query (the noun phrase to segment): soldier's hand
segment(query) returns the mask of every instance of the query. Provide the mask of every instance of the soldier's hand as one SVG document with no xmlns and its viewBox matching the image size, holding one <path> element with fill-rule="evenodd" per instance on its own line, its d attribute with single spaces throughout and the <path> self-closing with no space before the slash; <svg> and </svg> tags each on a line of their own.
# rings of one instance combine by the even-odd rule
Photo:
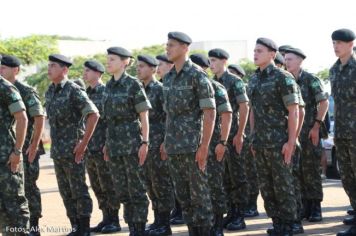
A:
<svg viewBox="0 0 356 236">
<path fill-rule="evenodd" d="M 311 139 L 312 143 L 314 146 L 318 146 L 319 142 L 319 129 L 314 127 L 310 130 L 309 135 L 309 139 Z"/>
<path fill-rule="evenodd" d="M 104 161 L 109 161 L 109 157 L 107 151 L 106 146 L 104 146 L 102 152 L 103 150 L 104 158 L 103 156 Z"/>
<path fill-rule="evenodd" d="M 166 159 L 167 161 L 168 157 L 164 147 L 164 146 L 163 142 L 160 146 L 160 152 L 161 160 L 165 161 Z"/>
<path fill-rule="evenodd" d="M 201 171 L 205 171 L 207 159 L 208 153 L 208 146 L 206 145 L 200 145 L 196 153 L 196 157 L 195 158 L 198 163 L 199 168 Z"/>
<path fill-rule="evenodd" d="M 235 146 L 236 151 L 239 155 L 240 154 L 243 146 L 243 136 L 241 136 L 235 135 L 233 139 L 233 146 Z"/>
<path fill-rule="evenodd" d="M 224 144 L 219 143 L 216 147 L 215 149 L 216 159 L 220 162 L 221 162 L 224 156 L 225 150 L 226 150 L 226 146 L 222 145 Z"/>
<path fill-rule="evenodd" d="M 148 151 L 148 145 L 146 144 L 141 144 L 138 155 L 139 157 L 139 164 L 141 167 L 144 163 L 145 162 Z"/>
<path fill-rule="evenodd" d="M 10 164 L 10 168 L 13 173 L 17 173 L 19 169 L 19 164 L 21 159 L 21 155 L 15 155 L 15 153 L 11 153 L 11 154 L 7 163 L 9 166 Z"/>
<path fill-rule="evenodd" d="M 284 144 L 282 149 L 282 153 L 284 156 L 284 161 L 288 166 L 291 162 L 291 158 L 295 148 L 295 145 L 288 142 Z"/>
<path fill-rule="evenodd" d="M 26 151 L 26 153 L 28 156 L 28 162 L 31 163 L 33 162 L 36 156 L 38 150 L 38 146 L 35 144 L 31 143 L 31 144 Z"/>
<path fill-rule="evenodd" d="M 75 161 L 78 165 L 82 160 L 84 155 L 84 153 L 87 147 L 87 145 L 81 141 L 79 141 L 76 146 L 73 152 L 75 155 Z"/>
</svg>

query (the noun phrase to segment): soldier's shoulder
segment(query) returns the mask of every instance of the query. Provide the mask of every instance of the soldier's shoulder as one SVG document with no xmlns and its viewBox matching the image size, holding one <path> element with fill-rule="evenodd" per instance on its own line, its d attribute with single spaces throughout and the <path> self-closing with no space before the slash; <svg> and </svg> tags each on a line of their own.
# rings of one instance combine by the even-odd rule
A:
<svg viewBox="0 0 356 236">
<path fill-rule="evenodd" d="M 193 74 L 196 75 L 206 77 L 208 76 L 206 72 L 199 66 L 193 63 L 191 65 L 191 73 L 195 73 Z"/>
<path fill-rule="evenodd" d="M 14 91 L 18 92 L 18 89 L 11 83 L 0 76 L 0 92 L 1 90 L 0 94 L 11 93 L 16 92 Z"/>
<path fill-rule="evenodd" d="M 36 90 L 31 86 L 24 82 L 20 81 L 17 80 L 15 83 L 16 88 L 20 91 L 21 94 L 25 95 L 30 94 L 36 92 Z"/>
</svg>

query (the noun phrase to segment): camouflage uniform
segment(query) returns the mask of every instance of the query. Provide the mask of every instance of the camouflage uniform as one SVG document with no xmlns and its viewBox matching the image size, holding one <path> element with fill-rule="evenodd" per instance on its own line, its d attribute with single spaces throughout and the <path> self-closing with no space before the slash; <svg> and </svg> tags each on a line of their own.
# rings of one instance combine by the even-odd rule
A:
<svg viewBox="0 0 356 236">
<path fill-rule="evenodd" d="M 127 223 L 144 223 L 147 221 L 148 207 L 148 200 L 145 192 L 145 188 L 143 178 L 143 171 L 141 166 L 139 166 L 138 151 L 142 140 L 140 126 L 139 113 L 148 110 L 151 106 L 146 96 L 143 85 L 135 78 L 125 73 L 116 82 L 113 78 L 107 83 L 103 100 L 104 111 L 103 113 L 107 122 L 106 141 L 106 146 L 110 159 L 109 166 L 113 180 L 114 188 L 120 202 L 124 204 L 124 218 Z"/>
<path fill-rule="evenodd" d="M 356 129 L 356 56 L 354 54 L 345 65 L 341 65 L 340 59 L 335 63 L 330 70 L 329 78 L 331 83 L 332 93 L 335 103 L 335 135 L 334 139 L 336 147 L 336 151 L 340 170 L 340 174 L 345 191 L 349 197 L 352 207 L 356 210 Z"/>
<path fill-rule="evenodd" d="M 165 130 L 165 114 L 163 110 L 163 87 L 162 83 L 155 80 L 152 80 L 145 88 L 146 93 L 152 106 L 152 108 L 149 113 L 149 121 L 150 127 L 149 138 L 150 142 L 148 155 L 144 165 L 144 169 L 147 192 L 152 202 L 152 210 L 159 212 L 166 212 L 170 213 L 174 206 L 174 194 L 169 171 L 168 160 L 162 161 L 160 155 L 160 145 L 163 143 Z"/>
<path fill-rule="evenodd" d="M 200 143 L 202 126 L 202 109 L 215 108 L 214 91 L 205 73 L 188 59 L 178 75 L 174 67 L 170 72 L 166 74 L 163 81 L 164 88 L 164 109 L 167 115 L 166 125 L 165 148 L 169 158 L 170 173 L 173 180 L 176 196 L 183 209 L 183 217 L 188 226 L 201 227 L 210 227 L 212 223 L 212 206 L 209 191 L 207 173 L 199 170 L 195 157 L 196 152 Z"/>
<path fill-rule="evenodd" d="M 225 160 L 225 188 L 227 192 L 229 201 L 237 207 L 241 213 L 243 213 L 248 201 L 248 186 L 246 174 L 246 165 L 244 156 L 237 153 L 234 145 L 233 147 L 233 137 L 237 134 L 238 128 L 238 124 L 237 120 L 239 113 L 239 104 L 242 103 L 247 102 L 248 100 L 244 83 L 239 77 L 233 74 L 228 71 L 226 71 L 219 80 L 215 75 L 214 79 L 222 84 L 226 88 L 231 106 L 232 106 L 233 111 L 231 128 L 229 136 L 228 143 L 229 154 Z"/>
<path fill-rule="evenodd" d="M 16 80 L 14 84 L 17 89 L 18 89 L 26 107 L 26 111 L 28 119 L 28 125 L 26 137 L 23 149 L 24 164 L 25 194 L 28 201 L 31 219 L 34 219 L 42 217 L 41 193 L 36 183 L 38 179 L 39 175 L 39 161 L 40 155 L 46 154 L 45 153 L 42 141 L 40 141 L 37 153 L 35 158 L 33 162 L 31 163 L 28 162 L 28 155 L 25 154 L 27 150 L 30 145 L 32 136 L 34 131 L 34 117 L 39 116 L 45 116 L 44 111 L 42 106 L 37 92 L 31 87 L 20 82 Z"/>
<path fill-rule="evenodd" d="M 84 133 L 83 121 L 83 117 L 90 113 L 96 113 L 98 111 L 94 104 L 90 101 L 86 93 L 77 85 L 67 79 L 63 79 L 58 85 L 52 84 L 50 85 L 45 95 L 46 102 L 45 104 L 47 115 L 49 120 L 51 137 L 52 142 L 51 149 L 51 158 L 53 158 L 55 171 L 59 190 L 66 209 L 67 216 L 72 220 L 83 218 L 90 217 L 92 210 L 92 201 L 88 191 L 88 187 L 85 182 L 85 170 L 84 161 L 78 164 L 75 161 L 73 151 L 77 143 L 82 137 Z"/>
<path fill-rule="evenodd" d="M 253 147 L 256 152 L 256 157 L 260 189 L 263 198 L 266 211 L 268 216 L 272 218 L 274 222 L 281 221 L 283 225 L 291 225 L 296 218 L 296 202 L 294 194 L 293 178 L 292 173 L 292 165 L 285 165 L 284 158 L 281 152 L 283 146 L 288 140 L 288 113 L 287 106 L 293 104 L 298 104 L 299 100 L 297 92 L 297 86 L 292 76 L 288 73 L 278 68 L 271 63 L 267 68 L 262 71 L 258 69 L 249 82 L 248 93 L 251 100 L 252 109 L 254 113 L 254 124 Z"/>
<path fill-rule="evenodd" d="M 103 210 L 107 210 L 111 208 L 116 208 L 120 206 L 118 202 L 115 198 L 115 193 L 109 167 L 103 157 L 104 156 L 102 151 L 105 144 L 106 126 L 106 121 L 101 117 L 98 122 L 96 126 L 95 130 L 88 145 L 88 150 L 85 163 L 89 178 L 90 182 L 98 202 L 99 209 Z M 96 106 L 101 114 L 103 113 L 102 101 L 105 89 L 105 85 L 99 83 L 95 88 L 87 87 L 87 93 L 89 97 Z"/>
<path fill-rule="evenodd" d="M 225 87 L 218 82 L 213 80 L 211 80 L 212 85 L 214 89 L 215 93 L 216 108 L 217 114 L 213 134 L 209 148 L 209 154 L 207 166 L 208 180 L 210 190 L 211 198 L 213 209 L 214 214 L 223 214 L 227 211 L 226 202 L 226 195 L 225 190 L 223 184 L 225 167 L 224 169 L 224 162 L 223 160 L 219 162 L 216 158 L 215 149 L 221 139 L 220 137 L 221 129 L 221 119 L 220 117 L 221 113 L 232 112 L 232 110 L 227 94 Z M 226 150 L 224 156 L 228 156 L 228 150 Z"/>
<path fill-rule="evenodd" d="M 1 142 L 0 151 L 0 184 L 1 188 L 0 199 L 0 226 L 3 227 L 3 235 L 10 235 L 8 227 L 23 229 L 28 229 L 29 212 L 27 199 L 26 199 L 24 190 L 23 177 L 22 161 L 20 161 L 20 167 L 18 173 L 12 173 L 7 163 L 9 157 L 13 150 L 15 135 L 12 129 L 14 122 L 13 114 L 17 112 L 25 110 L 25 106 L 17 89 L 10 83 L 1 77 L 0 78 L 0 137 Z"/>
</svg>

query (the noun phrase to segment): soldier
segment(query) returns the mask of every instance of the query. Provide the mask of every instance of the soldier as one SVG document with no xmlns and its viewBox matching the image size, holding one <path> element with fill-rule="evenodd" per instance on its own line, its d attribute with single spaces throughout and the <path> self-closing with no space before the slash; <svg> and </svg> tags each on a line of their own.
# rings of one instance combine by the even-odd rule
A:
<svg viewBox="0 0 356 236">
<path fill-rule="evenodd" d="M 163 84 L 155 80 L 154 75 L 159 62 L 155 58 L 148 55 L 139 55 L 137 58 L 137 75 L 144 85 L 146 93 L 150 101 L 152 108 L 149 113 L 150 132 L 149 137 L 150 142 L 148 155 L 144 165 L 144 172 L 147 192 L 151 200 L 155 218 L 154 223 L 149 226 L 146 231 L 146 235 L 171 235 L 172 233 L 170 226 L 170 213 L 174 206 L 174 199 L 173 186 L 171 181 L 166 153 L 164 153 L 163 144 L 165 129 L 164 127 L 166 118 L 163 108 Z"/>
<path fill-rule="evenodd" d="M 280 68 L 283 69 L 284 69 L 285 61 L 284 57 L 279 51 L 278 53 L 277 51 L 276 56 L 274 60 L 275 65 Z M 284 52 L 285 54 L 285 51 Z"/>
<path fill-rule="evenodd" d="M 215 75 L 213 79 L 221 83 L 226 88 L 233 111 L 232 118 L 232 123 L 227 146 L 229 150 L 229 154 L 225 160 L 225 188 L 227 192 L 229 202 L 233 210 L 230 219 L 229 216 L 225 219 L 224 226 L 229 230 L 240 230 L 246 228 L 246 225 L 244 219 L 244 212 L 248 202 L 248 186 L 246 174 L 246 165 L 244 157 L 241 153 L 244 140 L 244 131 L 248 117 L 248 98 L 246 94 L 245 86 L 242 79 L 230 73 L 227 69 L 227 62 L 229 55 L 225 50 L 216 48 L 209 51 L 208 53 L 210 61 L 210 68 Z"/>
<path fill-rule="evenodd" d="M 301 68 L 302 63 L 306 56 L 300 49 L 289 47 L 285 52 L 285 58 L 287 70 L 293 75 L 301 90 L 302 98 L 305 102 L 305 119 L 299 139 L 301 145 L 300 174 L 300 182 L 301 186 L 304 215 L 305 218 L 312 222 L 318 222 L 322 220 L 321 208 L 320 204 L 323 198 L 322 185 L 322 180 L 320 174 L 321 150 L 322 152 L 321 142 L 319 136 L 321 123 L 323 122 L 329 105 L 328 99 L 328 95 L 325 91 L 319 78 L 307 72 Z"/>
<path fill-rule="evenodd" d="M 286 49 L 293 47 L 289 45 L 281 45 L 283 46 L 279 46 L 278 51 L 284 58 L 285 54 Z"/>
<path fill-rule="evenodd" d="M 104 109 L 103 113 L 107 122 L 106 142 L 104 156 L 109 162 L 110 171 L 113 179 L 114 187 L 116 193 L 120 201 L 124 206 L 124 217 L 125 221 L 129 226 L 130 234 L 139 236 L 143 236 L 145 232 L 145 224 L 147 220 L 148 208 L 148 201 L 144 184 L 142 165 L 144 164 L 148 150 L 149 140 L 149 130 L 148 111 L 151 107 L 143 87 L 139 80 L 127 74 L 125 69 L 129 66 L 132 56 L 131 52 L 121 47 L 111 47 L 107 49 L 107 70 L 112 76 L 106 86 L 103 102 Z"/>
<path fill-rule="evenodd" d="M 39 157 L 45 153 L 41 139 L 41 137 L 44 125 L 44 111 L 37 92 L 31 87 L 23 83 L 16 79 L 17 74 L 20 72 L 20 68 L 21 62 L 16 56 L 2 56 L 1 63 L 0 74 L 18 89 L 26 107 L 26 112 L 28 119 L 28 126 L 26 138 L 23 148 L 24 166 L 24 172 L 25 194 L 28 201 L 30 213 L 30 235 L 40 235 L 40 232 L 38 224 L 39 218 L 42 218 L 41 194 L 36 182 L 39 176 Z"/>
<path fill-rule="evenodd" d="M 257 38 L 256 45 L 254 51 L 254 63 L 259 67 L 256 72 L 249 81 L 248 92 L 252 108 L 250 115 L 253 137 L 253 149 L 255 153 L 261 194 L 264 200 L 265 209 L 268 216 L 272 218 L 274 229 L 270 235 L 292 235 L 292 225 L 296 218 L 296 203 L 294 192 L 291 159 L 295 146 L 298 121 L 298 106 L 299 100 L 297 92 L 297 86 L 291 74 L 276 67 L 273 61 L 275 57 L 277 49 L 276 45 L 272 40 L 265 38 Z"/>
<path fill-rule="evenodd" d="M 161 81 L 165 74 L 166 74 L 172 69 L 173 65 L 173 63 L 172 62 L 168 60 L 167 56 L 164 54 L 160 54 L 162 55 L 157 55 L 156 58 L 158 61 L 157 71 L 156 72 L 158 76 L 160 79 Z"/>
<path fill-rule="evenodd" d="M 224 156 L 228 155 L 226 146 L 231 126 L 232 114 L 232 110 L 225 87 L 215 80 L 210 80 L 214 89 L 217 111 L 213 135 L 211 140 L 207 166 L 208 179 L 214 215 L 214 225 L 211 231 L 211 236 L 223 236 L 223 216 L 227 209 L 226 202 L 226 193 L 223 185 L 224 169 L 224 161 L 223 163 Z M 210 65 L 209 58 L 202 54 L 194 54 L 190 56 L 193 63 L 197 64 L 206 71 Z"/>
<path fill-rule="evenodd" d="M 0 137 L 1 141 L 0 150 L 0 185 L 2 189 L 0 197 L 0 225 L 2 228 L 2 233 L 4 236 L 11 235 L 28 235 L 29 210 L 27 200 L 25 196 L 23 179 L 22 158 L 21 156 L 26 135 L 27 124 L 28 122 L 25 110 L 26 110 L 25 106 L 17 89 L 9 82 L 0 76 L 0 117 L 1 121 L 0 126 Z M 15 134 L 12 128 L 15 121 L 16 125 Z M 11 233 L 13 232 L 20 232 L 18 233 Z"/>
<path fill-rule="evenodd" d="M 331 84 L 331 91 L 335 104 L 335 134 L 334 138 L 340 171 L 340 174 L 344 189 L 350 200 L 352 208 L 356 210 L 356 167 L 355 163 L 356 149 L 356 102 L 356 58 L 352 51 L 356 36 L 350 29 L 340 29 L 333 32 L 331 36 L 335 54 L 339 58 L 331 68 L 329 77 Z M 350 216 L 352 217 L 344 219 L 344 223 L 352 226 L 348 230 L 339 232 L 336 236 L 347 236 L 356 235 L 356 220 L 355 216 Z"/>
<path fill-rule="evenodd" d="M 103 148 L 105 144 L 106 122 L 102 116 L 98 122 L 88 146 L 88 150 L 85 163 L 91 185 L 97 199 L 99 208 L 102 212 L 103 217 L 101 222 L 95 227 L 91 228 L 91 232 L 111 233 L 120 231 L 121 229 L 118 216 L 118 208 L 119 204 L 115 198 L 115 194 L 109 168 L 106 161 L 104 159 Z M 89 85 L 86 91 L 89 97 L 101 113 L 103 112 L 102 101 L 104 95 L 105 87 L 101 79 L 102 75 L 105 71 L 104 66 L 99 62 L 95 60 L 87 60 L 84 64 L 83 78 L 87 83 Z"/>
<path fill-rule="evenodd" d="M 46 101 L 46 109 L 51 129 L 51 138 L 52 142 L 51 151 L 51 158 L 53 158 L 55 171 L 59 189 L 62 198 L 66 209 L 67 215 L 70 220 L 72 227 L 72 232 L 68 235 L 90 235 L 90 217 L 92 210 L 92 203 L 85 180 L 85 168 L 83 159 L 85 151 L 94 130 L 99 117 L 98 111 L 94 104 L 90 101 L 86 93 L 77 85 L 68 79 L 67 75 L 72 62 L 65 56 L 58 54 L 49 55 L 48 76 L 52 83 L 49 87 L 45 95 Z M 84 132 L 82 118 L 86 119 Z"/>
<path fill-rule="evenodd" d="M 246 74 L 244 70 L 240 65 L 236 64 L 230 64 L 228 67 L 229 72 L 236 75 L 242 79 L 244 77 L 245 77 Z"/>
<path fill-rule="evenodd" d="M 168 59 L 174 63 L 173 69 L 165 76 L 163 81 L 164 97 L 164 109 L 167 115 L 164 147 L 168 155 L 171 176 L 173 180 L 176 196 L 183 209 L 183 216 L 191 235 L 209 235 L 213 217 L 206 170 L 207 157 L 215 119 L 215 108 L 214 91 L 205 73 L 188 59 L 189 46 L 192 41 L 189 36 L 181 32 L 170 32 L 168 35 L 168 41 L 166 47 L 167 55 Z"/>
</svg>

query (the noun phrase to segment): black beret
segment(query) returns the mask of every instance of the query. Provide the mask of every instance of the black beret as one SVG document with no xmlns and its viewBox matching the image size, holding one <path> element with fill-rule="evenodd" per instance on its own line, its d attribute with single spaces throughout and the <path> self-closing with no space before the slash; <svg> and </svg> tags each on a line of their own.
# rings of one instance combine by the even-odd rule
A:
<svg viewBox="0 0 356 236">
<path fill-rule="evenodd" d="M 303 59 L 307 58 L 306 57 L 306 56 L 303 52 L 303 51 L 297 48 L 292 48 L 292 47 L 287 49 L 286 48 L 285 53 L 292 53 L 302 58 Z"/>
<path fill-rule="evenodd" d="M 214 57 L 220 59 L 227 59 L 229 58 L 229 54 L 225 50 L 218 48 L 217 48 L 210 50 L 208 53 L 209 57 Z"/>
<path fill-rule="evenodd" d="M 49 61 L 62 63 L 63 64 L 67 66 L 68 67 L 70 67 L 72 65 L 72 61 L 70 59 L 63 55 L 59 54 L 52 54 L 48 56 L 49 60 Z"/>
<path fill-rule="evenodd" d="M 16 57 L 11 55 L 3 55 L 1 59 L 1 65 L 4 65 L 10 67 L 19 67 L 21 65 L 21 61 Z"/>
<path fill-rule="evenodd" d="M 334 31 L 331 36 L 332 40 L 337 40 L 341 41 L 348 42 L 355 40 L 356 36 L 355 36 L 354 32 L 348 29 L 341 29 Z"/>
<path fill-rule="evenodd" d="M 140 61 L 144 62 L 150 66 L 155 67 L 158 65 L 158 61 L 156 60 L 157 59 L 149 55 L 138 55 L 137 60 Z"/>
<path fill-rule="evenodd" d="M 287 49 L 293 47 L 289 45 L 283 45 L 279 47 L 278 50 L 280 52 L 285 52 L 286 50 Z"/>
<path fill-rule="evenodd" d="M 228 69 L 233 70 L 239 74 L 241 74 L 243 76 L 247 75 L 246 74 L 244 70 L 240 65 L 234 64 L 230 64 L 228 67 Z"/>
<path fill-rule="evenodd" d="M 278 53 L 277 51 L 276 56 L 274 60 L 275 64 L 282 64 L 282 66 L 285 62 L 283 55 L 279 52 Z"/>
<path fill-rule="evenodd" d="M 273 40 L 266 38 L 259 38 L 256 40 L 256 44 L 260 44 L 265 46 L 270 49 L 274 51 L 277 51 L 278 50 L 278 46 L 277 45 Z"/>
<path fill-rule="evenodd" d="M 95 71 L 102 73 L 106 72 L 105 71 L 105 67 L 99 62 L 95 60 L 87 60 L 86 62 L 85 60 L 84 66 L 87 67 L 92 70 Z"/>
<path fill-rule="evenodd" d="M 158 56 L 157 54 L 156 59 L 162 61 L 172 64 L 174 63 L 168 59 L 167 55 L 163 54 L 159 55 Z"/>
<path fill-rule="evenodd" d="M 111 47 L 107 49 L 107 53 L 109 54 L 113 54 L 121 57 L 125 57 L 129 58 L 127 57 L 133 58 L 132 53 L 126 49 L 121 47 Z"/>
<path fill-rule="evenodd" d="M 208 67 L 210 66 L 210 62 L 208 57 L 202 54 L 198 53 L 190 55 L 190 59 L 193 60 L 191 61 L 201 67 Z"/>
<path fill-rule="evenodd" d="M 169 32 L 168 35 L 168 39 L 173 39 L 186 44 L 190 45 L 192 43 L 192 39 L 186 34 L 182 32 Z"/>
</svg>

